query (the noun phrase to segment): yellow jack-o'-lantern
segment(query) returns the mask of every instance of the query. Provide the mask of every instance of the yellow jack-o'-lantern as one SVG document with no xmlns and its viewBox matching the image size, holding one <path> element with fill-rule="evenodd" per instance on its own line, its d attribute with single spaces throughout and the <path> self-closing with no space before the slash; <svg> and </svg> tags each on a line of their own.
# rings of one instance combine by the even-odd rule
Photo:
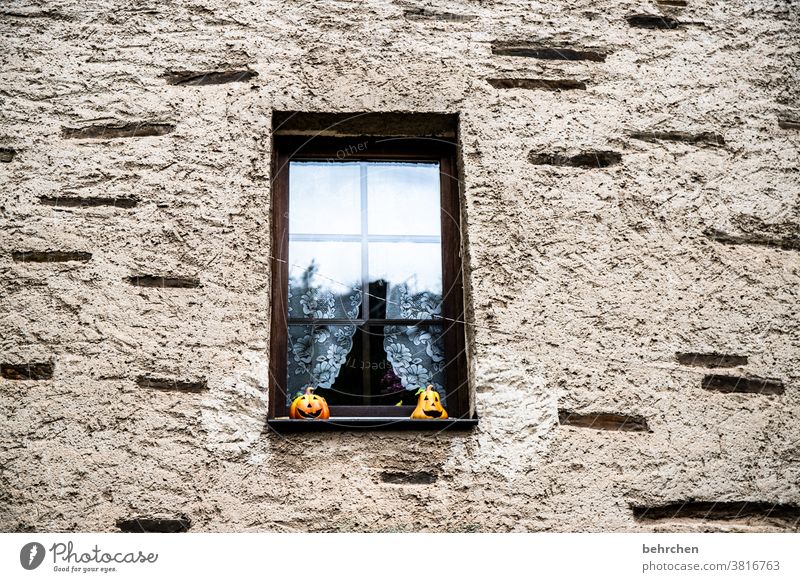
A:
<svg viewBox="0 0 800 582">
<path fill-rule="evenodd" d="M 420 391 L 417 405 L 411 416 L 412 419 L 448 419 L 448 414 L 441 404 L 439 393 L 433 389 L 433 385 L 429 385 L 424 391 Z"/>
<path fill-rule="evenodd" d="M 292 402 L 289 413 L 290 419 L 329 419 L 330 415 L 329 409 L 326 401 L 323 397 L 315 395 L 313 392 L 314 388 L 310 386 L 306 388 L 305 394 L 299 396 Z"/>
</svg>

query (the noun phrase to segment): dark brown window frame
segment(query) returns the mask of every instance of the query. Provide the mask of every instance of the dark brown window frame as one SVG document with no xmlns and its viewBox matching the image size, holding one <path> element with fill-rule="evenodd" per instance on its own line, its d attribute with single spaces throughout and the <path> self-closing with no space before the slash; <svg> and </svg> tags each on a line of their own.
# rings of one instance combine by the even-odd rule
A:
<svg viewBox="0 0 800 582">
<path fill-rule="evenodd" d="M 478 423 L 471 410 L 465 333 L 461 226 L 462 220 L 456 144 L 450 139 L 443 138 L 355 136 L 347 137 L 322 137 L 290 135 L 275 135 L 273 142 L 272 254 L 271 321 L 268 422 L 274 427 L 283 430 L 324 430 L 330 428 L 438 429 L 447 428 L 468 428 Z M 439 163 L 441 192 L 443 293 L 442 318 L 422 322 L 442 325 L 446 363 L 445 368 L 448 420 L 413 420 L 409 418 L 414 406 L 331 406 L 330 421 L 306 420 L 289 420 L 285 394 L 287 371 L 288 332 L 289 162 L 314 160 L 358 161 L 434 161 Z M 382 324 L 389 320 L 370 320 L 359 325 Z"/>
</svg>

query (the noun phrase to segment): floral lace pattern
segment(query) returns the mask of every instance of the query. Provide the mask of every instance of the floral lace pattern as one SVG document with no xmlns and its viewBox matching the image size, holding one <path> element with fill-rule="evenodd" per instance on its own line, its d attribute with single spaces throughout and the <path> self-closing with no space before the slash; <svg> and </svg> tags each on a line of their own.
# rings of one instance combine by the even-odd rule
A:
<svg viewBox="0 0 800 582">
<path fill-rule="evenodd" d="M 291 325 L 289 330 L 287 404 L 308 385 L 326 389 L 332 387 L 353 346 L 353 338 L 357 330 L 357 325 L 329 325 L 318 323 L 303 325 Z M 383 346 L 387 359 L 405 391 L 413 391 L 431 384 L 439 392 L 441 399 L 445 401 L 444 378 L 445 361 L 442 338 L 443 328 L 439 325 L 419 326 L 389 325 L 383 327 L 384 335 Z M 288 312 L 290 317 L 300 317 L 319 320 L 338 318 L 354 319 L 358 317 L 363 297 L 359 288 L 337 295 L 330 289 L 312 285 L 308 271 L 301 279 L 290 278 L 288 297 Z M 441 314 L 441 295 L 430 291 L 412 293 L 404 283 L 390 288 L 386 303 L 386 317 L 390 319 L 432 319 Z"/>
<path fill-rule="evenodd" d="M 442 296 L 430 291 L 424 291 L 417 293 L 411 293 L 407 285 L 403 284 L 394 286 L 389 290 L 386 309 L 388 319 L 432 319 L 441 314 Z"/>
<path fill-rule="evenodd" d="M 287 404 L 308 385 L 320 388 L 330 388 L 335 381 L 353 345 L 353 338 L 357 329 L 356 325 L 291 325 L 289 329 L 288 362 Z M 340 294 L 311 282 L 316 272 L 316 265 L 312 264 L 299 278 L 290 277 L 288 295 L 288 316 L 320 320 L 336 318 L 354 319 L 358 317 L 362 300 L 362 294 L 359 288 L 346 289 Z"/>
<path fill-rule="evenodd" d="M 363 295 L 359 289 L 349 290 L 345 293 L 337 295 L 330 290 L 317 287 L 306 287 L 291 279 L 288 294 L 288 309 L 289 317 L 306 317 L 316 319 L 347 318 L 352 319 L 358 317 Z"/>
<path fill-rule="evenodd" d="M 320 388 L 330 388 L 335 381 L 352 348 L 353 339 L 356 329 L 356 325 L 292 325 L 289 330 L 287 404 L 308 385 Z"/>
<path fill-rule="evenodd" d="M 387 359 L 391 365 L 394 372 L 399 378 L 405 390 L 413 391 L 431 384 L 439 392 L 441 399 L 445 400 L 445 392 L 443 388 L 445 359 L 442 346 L 442 326 L 433 325 L 424 327 L 420 326 L 404 326 L 392 325 L 384 327 L 384 348 Z"/>
<path fill-rule="evenodd" d="M 406 390 L 413 391 L 431 384 L 439 392 L 441 399 L 445 400 L 445 392 L 443 388 L 445 360 L 442 343 L 442 326 L 402 326 L 392 325 L 384 327 L 384 349 L 387 359 Z M 441 313 L 441 295 L 426 290 L 415 294 L 410 292 L 407 285 L 398 285 L 390 290 L 387 305 L 387 319 L 432 319 Z"/>
</svg>

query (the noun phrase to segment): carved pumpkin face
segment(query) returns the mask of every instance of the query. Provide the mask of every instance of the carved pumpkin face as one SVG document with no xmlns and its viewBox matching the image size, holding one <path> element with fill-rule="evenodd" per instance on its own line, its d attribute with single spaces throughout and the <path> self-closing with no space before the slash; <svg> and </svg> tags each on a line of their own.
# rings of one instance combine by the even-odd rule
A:
<svg viewBox="0 0 800 582">
<path fill-rule="evenodd" d="M 329 408 L 324 398 L 313 394 L 313 387 L 308 386 L 304 395 L 299 396 L 292 402 L 289 413 L 290 419 L 328 419 L 330 416 Z"/>
<path fill-rule="evenodd" d="M 420 392 L 417 406 L 410 417 L 413 419 L 448 419 L 448 414 L 441 404 L 439 393 L 433 389 L 433 385 L 429 385 L 425 390 Z"/>
</svg>

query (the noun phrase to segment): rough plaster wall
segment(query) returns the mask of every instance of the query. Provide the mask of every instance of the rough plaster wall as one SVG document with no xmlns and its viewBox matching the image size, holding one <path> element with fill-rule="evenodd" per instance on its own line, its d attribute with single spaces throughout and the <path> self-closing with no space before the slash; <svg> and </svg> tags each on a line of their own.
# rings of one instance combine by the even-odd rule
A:
<svg viewBox="0 0 800 582">
<path fill-rule="evenodd" d="M 800 310 L 800 250 L 749 242 L 797 240 L 800 221 L 797 118 L 800 111 L 798 3 L 692 0 L 682 9 L 645 2 L 405 2 L 127 1 L 5 2 L 1 10 L 0 148 L 14 149 L 13 159 L 0 164 L 1 363 L 55 362 L 52 380 L 0 380 L 0 531 L 113 530 L 118 518 L 188 515 L 192 531 L 357 531 L 725 530 L 786 529 L 786 524 L 757 519 L 636 521 L 629 506 L 701 500 L 800 503 Z M 481 426 L 468 434 L 401 433 L 276 435 L 265 427 L 269 301 L 270 115 L 271 110 L 460 112 L 476 400 Z M 675 351 L 749 355 L 748 365 L 725 373 L 782 379 L 784 395 L 726 394 L 700 389 L 704 369 L 676 364 Z M 606 62 L 562 61 L 491 55 L 495 41 L 521 40 L 608 52 Z M 623 432 L 559 426 L 558 410 L 643 415 L 652 432 Z M 175 124 L 174 131 L 160 136 L 113 139 L 69 138 L 61 129 L 139 121 Z M 621 152 L 621 163 L 601 169 L 531 165 L 528 152 L 568 154 L 596 150 Z M 245 82 L 195 87 L 166 84 L 167 70 L 215 71 L 249 68 L 259 75 Z M 556 91 L 493 88 L 488 77 L 584 80 L 586 90 Z M 633 130 L 711 132 L 724 136 L 724 146 L 632 139 Z M 67 208 L 42 204 L 39 197 L 137 197 L 136 207 Z M 195 393 L 152 390 L 136 385 L 140 375 L 207 381 L 208 390 Z M 196 277 L 200 288 L 164 289 L 131 286 L 124 278 L 144 274 Z M 13 262 L 11 251 L 87 251 L 90 261 L 58 263 Z M 635 13 L 664 14 L 691 24 L 672 30 L 633 29 L 624 18 Z M 725 244 L 705 234 L 721 231 L 743 244 Z"/>
</svg>

